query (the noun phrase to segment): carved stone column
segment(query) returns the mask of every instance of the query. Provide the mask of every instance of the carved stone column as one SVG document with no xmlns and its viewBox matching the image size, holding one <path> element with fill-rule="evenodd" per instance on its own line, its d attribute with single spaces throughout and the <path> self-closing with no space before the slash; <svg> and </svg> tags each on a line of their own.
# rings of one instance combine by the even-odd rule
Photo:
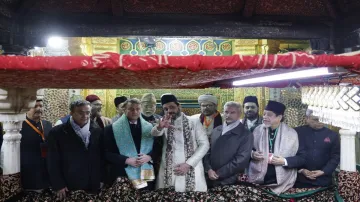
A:
<svg viewBox="0 0 360 202">
<path fill-rule="evenodd" d="M 10 88 L 6 89 L 0 89 L 0 122 L 2 122 L 5 133 L 3 137 L 3 144 L 1 148 L 1 163 L 3 170 L 3 174 L 6 175 L 18 173 L 20 172 L 20 146 L 21 136 L 20 132 L 22 124 L 26 117 L 25 113 L 29 110 L 28 109 L 35 105 L 36 99 L 40 99 L 44 96 L 43 90 L 31 89 Z"/>
<path fill-rule="evenodd" d="M 340 133 L 341 141 L 341 148 L 340 165 L 340 169 L 346 171 L 355 172 L 356 170 L 356 153 L 355 144 L 356 132 L 350 130 L 342 129 L 338 132 Z"/>
</svg>

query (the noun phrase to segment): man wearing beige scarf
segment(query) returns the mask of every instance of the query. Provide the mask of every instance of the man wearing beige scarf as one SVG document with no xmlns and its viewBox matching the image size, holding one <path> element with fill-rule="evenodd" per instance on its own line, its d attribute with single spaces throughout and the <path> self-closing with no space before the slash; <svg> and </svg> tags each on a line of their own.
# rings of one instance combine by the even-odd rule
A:
<svg viewBox="0 0 360 202">
<path fill-rule="evenodd" d="M 253 132 L 254 138 L 254 142 L 253 151 L 251 157 L 252 157 L 249 168 L 249 181 L 253 183 L 268 186 L 275 194 L 281 194 L 293 186 L 296 180 L 297 174 L 297 170 L 294 165 L 289 165 L 289 163 L 293 164 L 293 161 L 296 156 L 299 146 L 298 136 L 295 130 L 284 123 L 282 123 L 285 110 L 286 107 L 281 103 L 273 101 L 269 101 L 264 111 L 263 120 L 263 124 L 257 127 Z"/>
</svg>

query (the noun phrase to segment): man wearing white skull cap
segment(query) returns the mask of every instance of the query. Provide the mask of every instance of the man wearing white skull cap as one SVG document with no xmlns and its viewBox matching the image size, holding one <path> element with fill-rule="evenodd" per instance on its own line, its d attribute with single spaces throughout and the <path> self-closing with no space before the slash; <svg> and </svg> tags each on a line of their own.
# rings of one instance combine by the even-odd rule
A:
<svg viewBox="0 0 360 202">
<path fill-rule="evenodd" d="M 211 134 L 213 129 L 220 125 L 222 125 L 223 120 L 221 115 L 217 110 L 217 106 L 218 102 L 216 96 L 215 96 L 211 94 L 206 94 L 199 96 L 198 101 L 201 110 L 201 114 L 197 114 L 192 116 L 191 119 L 193 119 L 201 123 L 210 141 Z"/>
</svg>

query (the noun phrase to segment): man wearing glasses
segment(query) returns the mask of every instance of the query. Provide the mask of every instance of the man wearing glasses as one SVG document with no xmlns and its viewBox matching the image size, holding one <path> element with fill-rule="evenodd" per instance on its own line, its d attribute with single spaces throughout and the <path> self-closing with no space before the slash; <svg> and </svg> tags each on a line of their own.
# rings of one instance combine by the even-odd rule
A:
<svg viewBox="0 0 360 202">
<path fill-rule="evenodd" d="M 218 126 L 222 125 L 222 119 L 223 121 L 221 114 L 217 111 L 217 107 L 218 101 L 217 103 L 217 98 L 211 94 L 206 94 L 199 96 L 198 101 L 201 110 L 201 114 L 197 114 L 192 116 L 191 119 L 193 119 L 198 122 L 200 122 L 204 129 L 210 141 L 213 129 L 217 127 Z"/>
</svg>

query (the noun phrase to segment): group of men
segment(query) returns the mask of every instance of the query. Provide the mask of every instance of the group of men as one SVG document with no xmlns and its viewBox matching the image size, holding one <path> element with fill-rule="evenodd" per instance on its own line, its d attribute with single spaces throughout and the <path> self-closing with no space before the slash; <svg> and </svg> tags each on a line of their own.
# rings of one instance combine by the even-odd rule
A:
<svg viewBox="0 0 360 202">
<path fill-rule="evenodd" d="M 172 94 L 161 95 L 161 103 L 164 116 L 155 115 L 156 99 L 152 93 L 143 95 L 142 100 L 117 97 L 114 101 L 118 114 L 112 120 L 101 115 L 101 99 L 95 95 L 90 95 L 84 100 L 78 100 L 71 103 L 69 115 L 63 118 L 52 128 L 51 123 L 41 119 L 42 111 L 42 100 L 37 100 L 34 108 L 30 109 L 22 128 L 21 153 L 21 172 L 23 189 L 30 191 L 39 191 L 51 187 L 57 194 L 59 198 L 65 198 L 68 191 L 84 190 L 94 194 L 105 184 L 114 183 L 118 177 L 127 177 L 136 189 L 151 190 L 161 188 L 174 188 L 177 192 L 198 191 L 207 191 L 208 188 L 239 183 L 239 174 L 246 174 L 248 182 L 267 186 L 278 195 L 293 187 L 305 188 L 330 186 L 332 182 L 332 174 L 340 161 L 340 150 L 338 134 L 326 128 L 311 112 L 307 111 L 307 125 L 293 129 L 283 122 L 286 107 L 281 103 L 269 100 L 262 117 L 259 116 L 259 105 L 256 97 L 250 95 L 244 99 L 243 105 L 233 101 L 225 103 L 222 114 L 217 109 L 218 103 L 216 97 L 210 94 L 201 95 L 198 99 L 201 114 L 190 116 L 185 115 L 176 96 Z M 240 118 L 244 110 L 244 120 Z"/>
</svg>

